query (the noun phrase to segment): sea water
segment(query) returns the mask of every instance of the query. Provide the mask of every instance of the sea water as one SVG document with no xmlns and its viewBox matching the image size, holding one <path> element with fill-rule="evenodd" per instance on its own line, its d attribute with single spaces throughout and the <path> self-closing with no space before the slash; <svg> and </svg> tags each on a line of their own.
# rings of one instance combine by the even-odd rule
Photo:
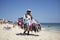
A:
<svg viewBox="0 0 60 40">
<path fill-rule="evenodd" d="M 41 23 L 42 28 L 49 30 L 51 30 L 60 31 L 60 23 Z"/>
</svg>

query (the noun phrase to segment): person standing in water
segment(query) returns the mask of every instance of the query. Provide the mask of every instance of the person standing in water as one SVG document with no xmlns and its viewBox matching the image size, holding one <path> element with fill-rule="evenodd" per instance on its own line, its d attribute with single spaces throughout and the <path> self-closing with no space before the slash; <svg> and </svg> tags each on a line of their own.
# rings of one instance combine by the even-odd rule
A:
<svg viewBox="0 0 60 40">
<path fill-rule="evenodd" d="M 24 32 L 25 34 L 27 30 L 29 35 L 29 27 L 31 23 L 32 19 L 31 10 L 29 9 L 27 9 L 26 14 L 24 16 L 24 26 L 25 30 L 24 28 Z"/>
</svg>

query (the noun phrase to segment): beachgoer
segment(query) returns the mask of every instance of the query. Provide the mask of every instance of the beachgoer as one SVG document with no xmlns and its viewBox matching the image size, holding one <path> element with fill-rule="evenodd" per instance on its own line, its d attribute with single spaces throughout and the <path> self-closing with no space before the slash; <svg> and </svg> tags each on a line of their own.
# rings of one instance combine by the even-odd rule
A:
<svg viewBox="0 0 60 40">
<path fill-rule="evenodd" d="M 28 29 L 28 35 L 29 33 L 29 26 L 31 23 L 32 19 L 31 10 L 29 8 L 26 12 L 26 14 L 24 16 L 24 25 L 25 29 L 24 34 Z"/>
<path fill-rule="evenodd" d="M 19 18 L 18 19 L 18 24 L 23 30 L 23 17 Z"/>
</svg>

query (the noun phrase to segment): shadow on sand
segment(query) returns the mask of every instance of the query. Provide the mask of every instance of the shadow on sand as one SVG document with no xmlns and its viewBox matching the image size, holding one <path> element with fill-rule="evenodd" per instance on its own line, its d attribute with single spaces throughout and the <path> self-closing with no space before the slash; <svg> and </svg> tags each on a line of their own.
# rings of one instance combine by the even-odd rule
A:
<svg viewBox="0 0 60 40">
<path fill-rule="evenodd" d="M 27 33 L 23 34 L 25 33 L 19 33 L 15 34 L 18 35 L 26 36 L 24 35 L 31 36 L 38 36 L 40 35 L 30 34 L 28 35 Z"/>
</svg>

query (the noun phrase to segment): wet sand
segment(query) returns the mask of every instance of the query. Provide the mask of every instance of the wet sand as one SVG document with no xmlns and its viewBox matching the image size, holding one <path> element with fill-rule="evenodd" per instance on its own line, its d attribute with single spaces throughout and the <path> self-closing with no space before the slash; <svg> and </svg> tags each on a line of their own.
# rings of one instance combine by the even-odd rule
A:
<svg viewBox="0 0 60 40">
<path fill-rule="evenodd" d="M 60 40 L 60 32 L 53 31 L 45 30 L 41 30 L 41 31 L 37 33 L 34 32 L 30 32 L 30 35 L 24 34 L 23 35 L 23 30 L 21 29 L 17 26 L 14 27 L 14 29 L 12 24 L 7 24 L 9 23 L 5 24 L 0 24 L 0 40 Z M 4 29 L 6 28 L 3 28 L 7 26 L 12 28 L 10 29 Z"/>
</svg>

